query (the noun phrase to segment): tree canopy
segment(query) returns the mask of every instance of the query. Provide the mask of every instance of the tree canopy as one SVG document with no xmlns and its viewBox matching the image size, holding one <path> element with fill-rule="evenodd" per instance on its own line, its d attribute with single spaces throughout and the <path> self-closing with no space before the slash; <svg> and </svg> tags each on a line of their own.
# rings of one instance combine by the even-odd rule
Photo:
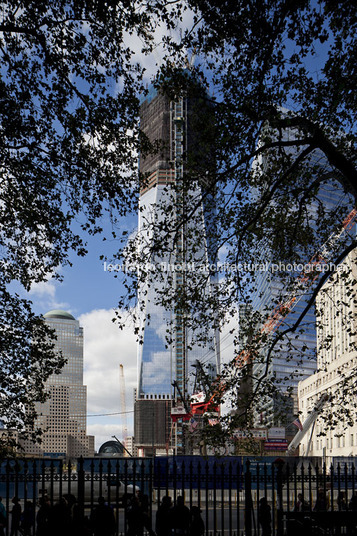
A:
<svg viewBox="0 0 357 536">
<path fill-rule="evenodd" d="M 180 236 L 178 230 L 185 226 L 199 228 L 200 200 L 191 191 L 192 180 L 204 181 L 203 198 L 214 191 L 215 199 L 211 241 L 215 246 L 214 256 L 234 270 L 227 269 L 211 293 L 204 293 L 208 272 L 186 276 L 186 289 L 169 284 L 160 300 L 164 304 L 186 312 L 188 324 L 202 341 L 211 326 L 235 316 L 240 308 L 243 312 L 231 360 L 211 389 L 216 401 L 232 399 L 236 417 L 228 417 L 226 424 L 231 430 L 252 418 L 251 407 L 263 412 L 264 400 L 290 392 L 289 381 L 309 359 L 314 361 L 317 357 L 306 344 L 296 345 L 308 327 L 306 314 L 314 305 L 316 295 L 333 270 L 318 271 L 325 262 L 338 265 L 357 244 L 349 226 L 335 241 L 329 237 L 339 235 L 345 219 L 356 203 L 356 71 L 353 63 L 356 52 L 356 11 L 349 2 L 310 1 L 296 2 L 224 2 L 191 0 L 187 2 L 192 12 L 192 23 L 179 40 L 166 37 L 167 62 L 162 65 L 157 82 L 172 99 L 181 92 L 195 91 L 189 80 L 200 80 L 214 113 L 214 147 L 215 169 L 187 164 L 185 177 L 178 188 L 184 191 L 187 210 L 178 217 L 147 223 L 153 230 L 151 244 L 144 259 L 161 258 Z M 282 351 L 294 365 L 283 379 L 269 373 L 271 360 Z M 260 266 L 270 265 L 264 283 L 275 292 L 269 297 L 261 286 Z M 276 313 L 280 309 L 280 328 L 270 331 L 264 328 Z M 290 314 L 289 300 L 295 299 L 304 293 L 304 305 Z M 189 76 L 185 75 L 188 49 L 196 56 Z M 308 273 L 302 268 L 312 260 L 320 259 L 318 267 Z M 342 320 L 353 335 L 356 328 L 350 317 Z M 250 381 L 253 387 L 242 395 L 241 385 Z M 272 273 L 272 266 L 288 266 Z M 197 261 L 197 251 L 190 256 Z M 355 410 L 353 400 L 349 409 Z M 143 272 L 143 281 L 149 276 Z"/>
<path fill-rule="evenodd" d="M 356 201 L 356 68 L 356 13 L 351 2 L 322 0 L 296 2 L 189 0 L 185 2 L 67 1 L 29 1 L 3 2 L 0 29 L 1 79 L 0 200 L 0 302 L 3 319 L 1 359 L 13 363 L 23 363 L 18 332 L 9 326 L 24 326 L 23 337 L 32 368 L 43 370 L 42 381 L 58 367 L 44 337 L 35 335 L 40 320 L 32 315 L 30 303 L 11 293 L 11 284 L 18 281 L 27 291 L 34 283 L 58 276 L 58 267 L 68 262 L 69 249 L 85 255 L 86 246 L 82 231 L 100 234 L 103 213 L 115 223 L 130 210 L 136 210 L 140 187 L 145 187 L 147 176 L 137 174 L 137 155 L 163 150 L 161 144 L 151 143 L 138 126 L 139 96 L 145 94 L 144 67 L 138 64 L 129 37 L 139 37 L 143 54 L 153 51 L 159 22 L 164 58 L 153 83 L 173 99 L 183 92 L 192 94 L 195 102 L 214 112 L 214 128 L 197 125 L 214 158 L 189 157 L 183 179 L 169 194 L 185 200 L 185 210 L 159 221 L 146 222 L 153 237 L 147 249 L 138 246 L 138 236 L 116 255 L 144 266 L 154 253 L 157 260 L 176 245 L 184 225 L 191 244 L 209 239 L 211 257 L 237 268 L 220 274 L 214 292 L 206 293 L 207 271 L 193 274 L 184 287 L 170 287 L 157 297 L 165 307 L 178 309 L 204 344 L 208 326 L 221 327 L 228 318 L 235 319 L 239 308 L 245 309 L 236 338 L 233 361 L 221 372 L 226 394 L 238 401 L 237 384 L 253 376 L 250 360 L 242 359 L 242 348 L 250 341 L 249 355 L 266 366 L 280 345 L 292 349 L 305 315 L 285 317 L 283 329 L 269 336 L 260 330 L 273 308 L 296 290 L 297 269 L 273 274 L 279 290 L 265 311 L 256 312 L 251 309 L 252 296 L 259 294 L 255 265 L 265 263 L 305 264 L 340 227 Z M 356 244 L 348 232 L 330 246 L 330 262 L 340 262 Z M 119 304 L 131 310 L 138 288 L 147 282 L 148 273 L 142 268 L 128 284 L 128 294 Z M 209 209 L 212 235 L 204 238 L 197 223 L 202 219 L 202 195 Z M 3 381 L 1 414 L 7 415 L 13 392 L 11 376 Z M 311 307 L 318 290 L 330 274 L 317 278 L 311 272 L 307 303 Z M 253 381 L 272 396 L 279 387 L 264 371 Z M 44 396 L 39 383 L 36 389 L 27 391 L 25 402 L 19 398 L 17 408 L 24 419 L 23 406 Z M 339 190 L 339 204 L 326 204 L 326 199 Z M 171 31 L 185 19 L 186 25 L 179 37 Z M 243 405 L 244 411 L 259 394 L 253 391 Z M 192 190 L 192 180 L 200 184 L 201 194 L 198 198 Z M 187 76 L 187 51 L 195 56 Z M 216 385 L 212 389 L 219 400 L 224 394 Z M 31 339 L 36 340 L 36 352 L 29 352 Z M 197 261 L 200 252 L 193 248 L 191 259 Z M 22 370 L 18 381 L 26 381 Z"/>
<path fill-rule="evenodd" d="M 133 34 L 149 49 L 153 25 L 150 6 L 145 10 L 129 2 L 63 1 L 50 2 L 25 0 L 1 2 L 0 43 L 1 68 L 0 75 L 0 166 L 0 234 L 1 388 L 0 414 L 6 425 L 30 430 L 34 422 L 34 402 L 44 399 L 43 383 L 51 373 L 58 372 L 63 364 L 63 358 L 55 356 L 51 347 L 51 333 L 31 311 L 31 301 L 19 298 L 14 282 L 27 291 L 34 284 L 53 277 L 60 278 L 58 268 L 68 263 L 68 254 L 71 249 L 81 256 L 86 254 L 86 233 L 101 233 L 101 219 L 104 215 L 112 221 L 114 235 L 117 219 L 136 207 L 137 138 L 127 134 L 137 127 L 138 96 L 144 89 L 142 82 L 143 68 L 135 61 L 134 52 L 128 45 Z"/>
</svg>

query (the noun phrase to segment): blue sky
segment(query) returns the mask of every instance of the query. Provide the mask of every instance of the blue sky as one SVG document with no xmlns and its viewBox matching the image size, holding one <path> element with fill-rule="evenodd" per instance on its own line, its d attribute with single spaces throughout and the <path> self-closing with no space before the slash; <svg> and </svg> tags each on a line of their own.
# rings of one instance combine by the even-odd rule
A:
<svg viewBox="0 0 357 536">
<path fill-rule="evenodd" d="M 83 259 L 70 254 L 71 266 L 64 266 L 59 270 L 63 277 L 62 283 L 54 280 L 33 285 L 30 294 L 34 310 L 38 314 L 43 314 L 52 309 L 64 309 L 77 318 L 84 329 L 84 383 L 87 387 L 87 432 L 96 436 L 96 449 L 113 435 L 123 440 L 123 427 L 126 420 L 119 414 L 122 410 L 120 402 L 119 383 L 119 365 L 123 363 L 126 386 L 127 425 L 129 435 L 133 435 L 133 391 L 137 384 L 137 345 L 130 321 L 124 331 L 111 321 L 115 317 L 114 310 L 123 291 L 119 278 L 115 278 L 113 272 L 104 271 L 103 261 L 99 258 L 101 254 L 111 257 L 121 245 L 112 241 L 103 242 L 101 236 L 87 237 L 88 253 Z M 134 35 L 127 35 L 127 45 L 137 51 L 136 60 L 145 65 L 148 84 L 155 72 L 162 53 L 162 29 L 157 25 L 155 39 L 158 44 L 154 54 L 149 57 L 142 56 L 142 42 Z M 134 214 L 122 221 L 122 227 L 131 232 L 135 231 L 138 215 Z M 181 25 L 189 26 L 192 21 L 192 15 L 188 10 Z M 110 237 L 110 229 L 105 223 L 106 235 Z"/>
</svg>

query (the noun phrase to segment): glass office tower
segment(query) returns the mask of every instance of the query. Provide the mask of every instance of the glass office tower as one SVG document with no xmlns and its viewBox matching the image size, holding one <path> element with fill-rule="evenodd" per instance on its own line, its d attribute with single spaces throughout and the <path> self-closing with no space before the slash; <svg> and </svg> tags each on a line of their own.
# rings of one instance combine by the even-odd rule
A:
<svg viewBox="0 0 357 536">
<path fill-rule="evenodd" d="M 278 393 L 259 400 L 259 408 L 256 416 L 257 424 L 268 426 L 289 426 L 292 422 L 297 413 L 297 390 L 298 382 L 308 377 L 316 371 L 316 320 L 314 307 L 310 307 L 298 331 L 287 338 L 283 338 L 272 354 L 268 369 L 268 375 L 278 388 Z M 263 243 L 259 254 L 263 262 L 267 263 L 269 269 L 258 273 L 255 282 L 255 291 L 252 297 L 252 309 L 261 313 L 265 319 L 280 304 L 293 297 L 297 298 L 297 304 L 285 318 L 277 330 L 285 330 L 294 324 L 304 310 L 311 295 L 312 288 L 302 287 L 294 295 L 284 289 L 284 282 L 276 275 L 272 273 L 271 266 L 273 254 Z M 316 150 L 310 157 L 310 164 L 313 176 L 325 178 L 319 186 L 317 197 L 308 207 L 308 217 L 312 232 L 316 232 L 319 221 L 319 205 L 323 206 L 327 214 L 331 214 L 331 221 L 336 221 L 337 229 L 339 220 L 342 227 L 343 218 L 352 210 L 353 202 L 352 197 L 344 192 L 338 182 L 334 180 L 333 174 L 325 156 Z M 270 163 L 267 157 L 264 161 L 262 157 L 256 166 L 260 173 L 268 173 Z M 265 370 L 265 361 L 254 365 L 254 376 L 256 380 Z M 300 262 L 308 264 L 312 256 L 311 252 L 305 253 L 300 251 Z M 286 130 L 284 134 L 284 139 L 294 138 L 295 132 Z M 291 275 L 297 281 L 303 272 L 291 270 Z M 259 203 L 259 191 L 254 191 L 253 195 Z M 280 233 L 287 233 L 283 225 Z M 286 153 L 292 153 L 292 149 L 285 149 Z M 292 426 L 291 432 L 295 432 L 296 427 Z M 324 238 L 318 245 L 323 246 Z"/>
<path fill-rule="evenodd" d="M 182 427 L 176 427 L 176 438 L 171 432 L 167 401 L 173 398 L 172 382 L 176 381 L 182 395 L 187 398 L 194 392 L 194 364 L 198 360 L 210 365 L 214 375 L 219 368 L 219 332 L 213 328 L 210 333 L 205 333 L 205 341 L 197 342 L 199 327 L 193 328 L 192 323 L 195 311 L 185 312 L 164 297 L 193 286 L 199 268 L 206 271 L 206 284 L 202 292 L 209 296 L 216 277 L 204 268 L 215 261 L 210 247 L 212 215 L 214 211 L 213 196 L 201 196 L 205 186 L 201 178 L 193 180 L 189 188 L 181 188 L 187 171 L 187 160 L 198 151 L 204 152 L 196 128 L 192 125 L 197 122 L 197 108 L 190 98 L 182 95 L 173 101 L 161 93 L 151 89 L 141 108 L 141 129 L 152 142 L 160 142 L 159 150 L 140 159 L 140 171 L 145 178 L 139 199 L 138 247 L 142 248 L 143 256 L 151 265 L 150 281 L 141 281 L 138 296 L 138 305 L 140 309 L 140 331 L 144 336 L 138 351 L 138 385 L 135 421 L 135 440 L 137 446 L 147 452 L 153 448 L 167 448 L 168 442 L 175 442 L 176 452 L 183 452 Z M 197 206 L 195 217 L 174 229 L 188 205 Z M 161 252 L 153 251 L 152 245 L 162 240 L 166 243 Z M 209 116 L 204 106 L 200 109 L 207 123 Z M 151 401 L 150 411 L 145 410 L 144 400 Z M 167 429 L 162 434 L 162 426 L 158 423 L 166 423 Z M 202 167 L 207 155 L 202 154 Z"/>
<path fill-rule="evenodd" d="M 87 388 L 83 384 L 83 330 L 78 321 L 70 313 L 60 310 L 51 310 L 43 316 L 49 326 L 54 329 L 57 339 L 55 343 L 56 350 L 61 352 L 63 356 L 67 361 L 60 374 L 51 376 L 46 383 L 46 387 L 50 394 L 50 398 L 43 404 L 37 404 L 38 424 L 44 431 L 41 445 L 42 455 L 60 455 L 69 457 L 94 456 L 94 436 L 86 436 Z"/>
</svg>

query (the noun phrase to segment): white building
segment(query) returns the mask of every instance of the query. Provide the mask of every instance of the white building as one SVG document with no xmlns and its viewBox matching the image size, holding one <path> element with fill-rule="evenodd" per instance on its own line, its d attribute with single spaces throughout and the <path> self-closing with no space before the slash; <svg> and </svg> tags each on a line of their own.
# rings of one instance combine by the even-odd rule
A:
<svg viewBox="0 0 357 536">
<path fill-rule="evenodd" d="M 353 410 L 354 403 L 357 366 L 356 334 L 357 324 L 357 250 L 353 250 L 348 256 L 337 272 L 323 286 L 316 299 L 316 309 L 318 316 L 317 345 L 317 372 L 299 383 L 298 392 L 299 408 L 301 412 L 300 420 L 303 424 L 309 412 L 324 393 L 332 395 L 332 400 L 326 403 L 314 426 L 304 437 L 300 446 L 300 455 L 323 456 L 344 456 L 357 455 L 357 420 L 348 418 L 346 410 Z M 326 419 L 334 421 L 334 426 L 332 430 L 328 429 Z"/>
<path fill-rule="evenodd" d="M 138 452 L 135 444 L 135 440 L 134 436 L 128 436 L 125 441 L 125 446 L 127 450 L 131 455 L 131 456 L 136 457 L 138 456 Z M 125 457 L 127 454 L 126 452 Z"/>
</svg>

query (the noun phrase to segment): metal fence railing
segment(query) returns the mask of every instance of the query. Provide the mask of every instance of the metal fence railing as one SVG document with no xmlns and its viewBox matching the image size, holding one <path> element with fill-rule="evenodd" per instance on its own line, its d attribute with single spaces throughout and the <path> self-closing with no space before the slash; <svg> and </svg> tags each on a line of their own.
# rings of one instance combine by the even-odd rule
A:
<svg viewBox="0 0 357 536">
<path fill-rule="evenodd" d="M 137 536 L 150 535 L 167 536 L 183 534 L 190 536 L 301 536 L 331 534 L 357 536 L 357 483 L 355 463 L 353 457 L 325 466 L 320 458 L 224 457 L 177 456 L 173 457 L 141 458 L 97 458 L 72 460 L 68 462 L 56 459 L 5 459 L 0 462 L 0 533 L 30 536 L 83 535 L 102 534 Z"/>
</svg>

